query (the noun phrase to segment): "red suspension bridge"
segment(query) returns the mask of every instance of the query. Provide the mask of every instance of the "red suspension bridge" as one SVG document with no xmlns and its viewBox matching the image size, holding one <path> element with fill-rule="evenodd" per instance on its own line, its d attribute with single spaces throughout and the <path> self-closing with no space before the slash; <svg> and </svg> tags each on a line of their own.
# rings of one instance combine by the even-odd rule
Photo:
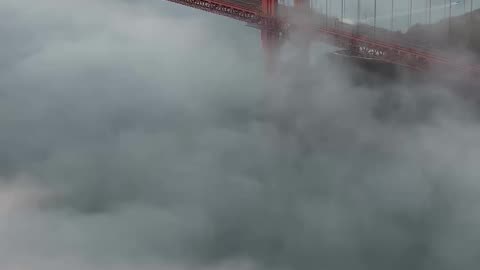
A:
<svg viewBox="0 0 480 270">
<path fill-rule="evenodd" d="M 361 23 L 360 18 L 361 0 L 356 0 L 356 8 L 357 19 L 355 24 L 345 18 L 346 0 L 334 0 L 337 4 L 341 4 L 341 10 L 339 18 L 328 14 L 331 9 L 331 0 L 322 0 L 325 5 L 320 12 L 313 7 L 318 6 L 318 0 L 293 0 L 292 5 L 285 4 L 285 0 L 259 0 L 166 0 L 175 3 L 227 17 L 244 22 L 260 30 L 262 45 L 265 53 L 267 69 L 271 71 L 275 65 L 275 53 L 284 40 L 288 39 L 293 32 L 307 32 L 308 42 L 314 37 L 342 49 L 350 55 L 375 59 L 407 67 L 416 70 L 427 70 L 433 67 L 441 67 L 462 72 L 471 75 L 480 75 L 480 65 L 468 63 L 461 63 L 451 57 L 447 57 L 445 53 L 429 45 L 428 41 L 414 40 L 410 39 L 400 32 L 393 29 L 394 7 L 396 0 L 379 0 L 383 3 L 391 1 L 391 22 L 390 29 L 377 27 L 377 0 L 372 1 L 373 25 Z M 415 2 L 425 2 L 425 21 L 431 24 L 432 12 L 432 0 L 397 0 L 405 2 L 409 1 L 407 14 L 410 26 L 412 22 L 412 15 Z M 452 5 L 458 4 L 460 1 L 445 0 L 445 14 L 451 17 Z M 474 0 L 462 0 L 469 1 L 470 11 L 473 11 Z M 463 1 L 463 6 L 467 11 L 467 4 Z"/>
</svg>

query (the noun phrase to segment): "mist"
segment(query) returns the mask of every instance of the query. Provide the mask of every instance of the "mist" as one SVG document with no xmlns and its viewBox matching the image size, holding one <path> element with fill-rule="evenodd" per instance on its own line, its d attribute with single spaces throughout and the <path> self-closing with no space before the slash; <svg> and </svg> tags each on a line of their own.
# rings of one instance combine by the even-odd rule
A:
<svg viewBox="0 0 480 270">
<path fill-rule="evenodd" d="M 331 62 L 325 53 L 335 49 L 316 44 L 308 68 L 298 64 L 298 47 L 287 43 L 281 51 L 280 73 L 274 82 L 265 77 L 258 31 L 227 19 L 161 1 L 67 0 L 0 0 L 0 250 L 0 268 L 8 270 L 27 269 L 143 270 L 160 269 L 251 270 L 370 269 L 474 269 L 480 264 L 479 133 L 478 112 L 472 104 L 444 85 L 403 79 L 364 83 L 352 78 L 371 76 L 356 67 Z"/>
</svg>

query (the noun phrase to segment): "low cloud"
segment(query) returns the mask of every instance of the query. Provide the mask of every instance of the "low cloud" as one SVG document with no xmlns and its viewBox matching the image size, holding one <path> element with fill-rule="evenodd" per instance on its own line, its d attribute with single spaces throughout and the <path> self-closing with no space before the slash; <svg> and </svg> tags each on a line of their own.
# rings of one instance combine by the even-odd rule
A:
<svg viewBox="0 0 480 270">
<path fill-rule="evenodd" d="M 478 138 L 479 128 L 475 109 L 445 86 L 403 80 L 395 82 L 372 79 L 367 83 L 351 78 L 373 76 L 357 69 L 330 62 L 323 53 L 314 57 L 310 70 L 289 66 L 295 59 L 295 46 L 285 48 L 280 78 L 274 83 L 265 82 L 258 33 L 254 29 L 203 13 L 186 15 L 182 9 L 161 1 L 68 1 L 50 0 L 35 3 L 25 0 L 1 0 L 0 15 L 0 38 L 7 41 L 0 51 L 0 218 L 0 269 L 26 269 L 179 269 L 231 269 L 238 270 L 275 269 L 473 269 L 479 262 L 479 171 L 476 162 L 480 157 Z"/>
</svg>

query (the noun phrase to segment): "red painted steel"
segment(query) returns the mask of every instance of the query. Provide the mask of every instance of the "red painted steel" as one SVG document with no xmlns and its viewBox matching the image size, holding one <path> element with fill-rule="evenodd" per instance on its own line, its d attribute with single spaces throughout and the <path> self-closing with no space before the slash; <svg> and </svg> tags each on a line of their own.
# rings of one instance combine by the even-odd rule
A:
<svg viewBox="0 0 480 270">
<path fill-rule="evenodd" d="M 298 7 L 297 8 L 299 7 L 304 8 L 309 7 L 309 2 L 306 0 L 294 0 L 294 7 Z"/>
<path fill-rule="evenodd" d="M 416 42 L 410 42 L 404 39 L 398 39 L 386 38 L 376 33 L 372 35 L 373 31 L 365 31 L 355 35 L 354 26 L 342 23 L 333 18 L 327 18 L 319 14 L 311 15 L 314 13 L 306 11 L 307 16 L 313 16 L 309 25 L 299 25 L 291 22 L 288 17 L 289 13 L 298 12 L 289 7 L 277 6 L 277 0 L 166 0 L 176 3 L 239 20 L 261 29 L 262 43 L 268 56 L 275 46 L 274 42 L 278 42 L 281 36 L 288 36 L 288 33 L 306 26 L 318 34 L 321 38 L 341 48 L 350 50 L 358 55 L 373 57 L 389 62 L 406 66 L 418 70 L 424 70 L 433 66 L 444 66 L 472 74 L 480 77 L 480 66 L 459 64 L 452 60 L 441 56 L 434 50 Z M 321 25 L 326 19 L 333 22 L 334 27 L 326 27 Z M 294 0 L 296 5 L 304 6 L 307 0 Z M 284 10 L 281 14 L 277 14 L 278 9 Z M 385 36 L 390 36 L 394 32 L 390 32 Z"/>
<path fill-rule="evenodd" d="M 206 11 L 212 13 L 232 18 L 233 19 L 253 24 L 262 26 L 266 25 L 270 25 L 276 21 L 271 18 L 264 16 L 262 11 L 258 5 L 254 4 L 253 5 L 254 1 L 250 2 L 245 2 L 231 1 L 233 2 L 218 0 L 166 0 L 168 1 L 187 6 Z"/>
<path fill-rule="evenodd" d="M 263 28 L 265 29 L 261 29 L 261 41 L 265 56 L 265 65 L 267 74 L 272 75 L 276 65 L 275 59 L 276 61 L 276 55 L 278 47 L 280 43 L 280 33 L 275 28 L 273 29 Z M 264 16 L 271 18 L 275 18 L 277 10 L 277 0 L 261 0 L 261 5 Z"/>
<path fill-rule="evenodd" d="M 277 1 L 275 0 L 262 0 L 261 2 L 262 6 L 262 10 L 263 14 L 269 16 L 269 17 L 273 17 L 276 15 Z"/>
</svg>

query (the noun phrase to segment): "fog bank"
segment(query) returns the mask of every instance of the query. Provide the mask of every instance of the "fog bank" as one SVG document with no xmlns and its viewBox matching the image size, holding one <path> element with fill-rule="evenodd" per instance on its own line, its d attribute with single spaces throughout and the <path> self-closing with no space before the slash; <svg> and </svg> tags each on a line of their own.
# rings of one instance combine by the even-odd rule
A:
<svg viewBox="0 0 480 270">
<path fill-rule="evenodd" d="M 354 83 L 351 78 L 360 71 L 329 62 L 324 54 L 317 54 L 309 71 L 295 65 L 296 48 L 286 46 L 282 54 L 284 66 L 279 81 L 265 81 L 258 32 L 235 22 L 158 1 L 70 0 L 48 0 L 33 3 L 27 0 L 0 0 L 0 163 L 0 269 L 26 269 L 146 270 L 155 269 L 232 269 L 236 270 L 277 269 L 420 269 L 474 269 L 480 261 L 479 170 L 477 162 L 480 158 L 479 127 L 475 109 L 443 86 L 427 83 L 398 82 L 369 85 Z"/>
</svg>

